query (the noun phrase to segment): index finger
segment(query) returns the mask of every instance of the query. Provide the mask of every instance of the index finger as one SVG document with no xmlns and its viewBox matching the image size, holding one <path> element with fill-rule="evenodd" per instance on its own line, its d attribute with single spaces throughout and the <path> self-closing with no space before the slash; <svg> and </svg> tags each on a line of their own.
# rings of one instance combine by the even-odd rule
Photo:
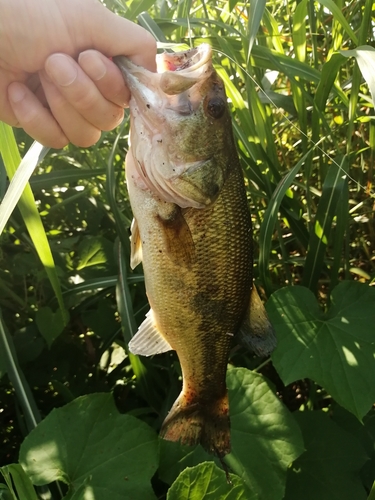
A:
<svg viewBox="0 0 375 500">
<path fill-rule="evenodd" d="M 132 22 L 113 13 L 97 1 L 96 8 L 92 8 L 92 16 L 90 19 L 90 24 L 92 28 L 92 47 L 108 56 L 123 55 L 129 57 L 133 62 L 146 68 L 152 71 L 156 71 L 156 65 L 155 61 L 156 53 L 156 41 L 150 33 L 140 26 Z"/>
</svg>

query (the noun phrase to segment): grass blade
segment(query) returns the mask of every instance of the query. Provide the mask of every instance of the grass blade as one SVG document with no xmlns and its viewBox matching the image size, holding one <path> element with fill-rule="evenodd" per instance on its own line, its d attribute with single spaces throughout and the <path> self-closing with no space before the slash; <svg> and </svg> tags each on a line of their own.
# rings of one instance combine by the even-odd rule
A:
<svg viewBox="0 0 375 500">
<path fill-rule="evenodd" d="M 341 195 L 347 181 L 346 173 L 348 166 L 348 158 L 346 155 L 339 166 L 336 162 L 330 166 L 326 178 L 324 182 L 322 195 L 318 207 L 314 223 L 313 229 L 310 235 L 310 240 L 309 247 L 306 259 L 303 280 L 302 284 L 315 292 L 317 287 L 319 278 L 324 265 L 325 251 L 329 242 L 333 219 L 337 212 L 336 208 Z"/>
<path fill-rule="evenodd" d="M 61 288 L 54 261 L 47 237 L 38 211 L 32 191 L 28 183 L 18 201 L 18 206 L 36 250 L 46 272 L 56 296 L 60 308 L 63 314 L 64 323 L 67 324 L 69 316 L 64 304 Z M 4 123 L 0 122 L 0 150 L 8 176 L 12 179 L 16 174 L 17 169 L 21 163 L 21 159 L 14 136 L 12 128 Z M 29 161 L 25 162 L 25 168 L 29 173 L 33 162 L 37 161 L 44 150 L 36 147 Z M 20 174 L 22 182 L 26 178 L 22 176 L 22 170 Z"/>
<path fill-rule="evenodd" d="M 271 198 L 264 216 L 264 219 L 260 229 L 259 244 L 260 249 L 259 256 L 259 274 L 268 295 L 270 295 L 272 291 L 269 267 L 269 255 L 271 251 L 271 244 L 275 226 L 278 216 L 279 208 L 287 190 L 288 190 L 297 174 L 305 161 L 312 152 L 311 150 L 305 154 L 294 167 L 279 183 Z"/>
<path fill-rule="evenodd" d="M 319 3 L 328 9 L 343 28 L 356 46 L 358 43 L 358 39 L 354 32 L 345 18 L 339 6 L 332 0 L 318 0 Z"/>
<path fill-rule="evenodd" d="M 248 15 L 248 32 L 247 36 L 249 41 L 247 52 L 247 65 L 249 62 L 250 56 L 253 45 L 258 32 L 261 20 L 263 16 L 266 4 L 266 0 L 253 0 L 249 2 Z"/>
<path fill-rule="evenodd" d="M 9 334 L 7 330 L 0 310 L 0 345 L 9 379 L 14 388 L 25 418 L 26 425 L 29 431 L 30 431 L 36 427 L 41 418 L 28 384 L 19 365 L 12 338 Z"/>
</svg>

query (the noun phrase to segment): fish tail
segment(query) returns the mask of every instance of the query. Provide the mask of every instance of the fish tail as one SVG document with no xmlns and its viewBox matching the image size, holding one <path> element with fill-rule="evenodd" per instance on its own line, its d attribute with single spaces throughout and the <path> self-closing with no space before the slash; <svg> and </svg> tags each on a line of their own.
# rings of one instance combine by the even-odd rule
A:
<svg viewBox="0 0 375 500">
<path fill-rule="evenodd" d="M 230 452 L 230 432 L 229 405 L 227 393 L 219 399 L 201 400 L 189 398 L 182 392 L 174 404 L 163 423 L 160 434 L 165 439 L 171 441 L 179 441 L 183 444 L 193 446 L 200 443 L 204 447 L 206 451 L 221 457 Z"/>
</svg>

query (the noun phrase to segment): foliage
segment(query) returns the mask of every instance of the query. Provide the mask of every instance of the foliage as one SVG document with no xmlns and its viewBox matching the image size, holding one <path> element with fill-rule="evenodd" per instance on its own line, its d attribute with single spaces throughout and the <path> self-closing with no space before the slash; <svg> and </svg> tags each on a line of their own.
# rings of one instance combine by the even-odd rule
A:
<svg viewBox="0 0 375 500">
<path fill-rule="evenodd" d="M 180 389 L 180 370 L 176 356 L 168 353 L 150 359 L 131 356 L 126 347 L 148 309 L 141 268 L 129 269 L 129 230 L 132 217 L 124 180 L 123 163 L 128 144 L 128 119 L 114 132 L 103 133 L 99 143 L 86 151 L 71 145 L 60 151 L 50 151 L 37 167 L 26 192 L 1 233 L 0 308 L 0 409 L 1 469 L 0 499 L 65 498 L 224 498 L 282 500 L 339 498 L 343 500 L 375 498 L 374 349 L 373 333 L 375 260 L 372 253 L 375 248 L 373 170 L 375 135 L 373 106 L 375 60 L 372 3 L 368 0 L 251 1 L 153 2 L 146 0 L 118 0 L 106 3 L 110 9 L 143 25 L 166 47 L 196 45 L 204 41 L 214 46 L 216 67 L 225 82 L 233 116 L 233 126 L 244 173 L 253 220 L 255 252 L 255 278 L 278 336 L 278 346 L 270 359 L 261 360 L 237 349 L 232 352 L 228 373 L 233 449 L 222 464 L 199 447 L 193 449 L 158 440 L 155 435 Z M 41 151 L 30 148 L 31 140 L 20 130 L 12 130 L 0 123 L 0 195 L 2 199 L 21 157 L 37 158 Z M 228 466 L 233 487 L 227 485 L 223 468 Z"/>
</svg>

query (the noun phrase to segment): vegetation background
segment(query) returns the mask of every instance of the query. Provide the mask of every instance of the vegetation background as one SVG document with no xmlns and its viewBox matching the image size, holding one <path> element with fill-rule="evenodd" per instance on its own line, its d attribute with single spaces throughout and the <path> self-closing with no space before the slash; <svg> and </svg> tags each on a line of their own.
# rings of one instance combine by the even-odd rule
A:
<svg viewBox="0 0 375 500">
<path fill-rule="evenodd" d="M 156 36 L 162 48 L 184 48 L 206 42 L 214 47 L 216 68 L 225 81 L 254 224 L 255 278 L 277 333 L 279 345 L 270 359 L 259 359 L 241 350 L 233 350 L 227 375 L 231 409 L 233 452 L 223 460 L 231 472 L 232 486 L 227 483 L 221 463 L 200 449 L 183 448 L 178 444 L 158 441 L 157 430 L 180 389 L 180 368 L 174 352 L 147 359 L 130 355 L 126 346 L 148 310 L 141 268 L 129 270 L 129 229 L 132 217 L 124 179 L 123 161 L 128 145 L 128 119 L 115 131 L 103 134 L 98 144 L 87 150 L 71 146 L 59 151 L 50 151 L 38 165 L 17 208 L 10 217 L 1 236 L 0 303 L 0 464 L 4 482 L 0 484 L 0 499 L 141 499 L 350 500 L 375 499 L 375 381 L 375 244 L 373 171 L 375 148 L 374 98 L 375 92 L 374 7 L 371 0 L 253 0 L 249 3 L 230 1 L 112 0 L 106 6 L 121 15 L 137 21 Z M 37 155 L 25 133 L 0 124 L 0 197 L 5 194 L 9 181 L 27 151 L 35 165 Z"/>
</svg>

